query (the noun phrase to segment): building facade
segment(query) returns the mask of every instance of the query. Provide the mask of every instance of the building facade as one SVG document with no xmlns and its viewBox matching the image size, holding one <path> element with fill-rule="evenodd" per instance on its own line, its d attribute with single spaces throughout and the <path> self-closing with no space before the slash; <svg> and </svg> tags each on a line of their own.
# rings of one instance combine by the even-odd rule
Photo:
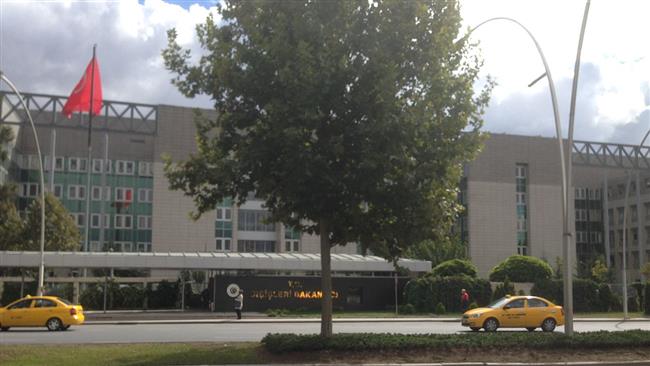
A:
<svg viewBox="0 0 650 366">
<path fill-rule="evenodd" d="M 87 159 L 87 122 L 78 114 L 68 121 L 60 113 L 64 97 L 27 94 L 27 99 L 36 123 L 42 151 L 45 155 L 46 185 L 63 202 L 84 234 L 89 226 L 89 251 L 99 251 L 319 253 L 319 240 L 317 236 L 299 233 L 279 224 L 267 224 L 263 202 L 252 197 L 240 208 L 226 200 L 194 222 L 187 214 L 195 209 L 193 201 L 179 192 L 170 190 L 164 174 L 162 156 L 167 155 L 178 162 L 196 151 L 194 119 L 195 109 L 163 105 L 150 105 L 105 101 L 103 112 L 93 121 L 92 160 Z M 475 160 L 467 164 L 460 186 L 460 200 L 467 209 L 458 221 L 461 238 L 467 242 L 469 256 L 484 277 L 498 263 L 513 254 L 531 255 L 544 259 L 555 267 L 558 258 L 562 258 L 561 171 L 557 141 L 551 138 L 494 134 L 488 138 L 482 151 Z M 570 201 L 576 250 L 576 267 L 587 266 L 601 256 L 612 268 L 622 268 L 622 215 L 624 203 L 621 190 L 626 180 L 626 167 L 613 164 L 580 164 L 574 151 L 573 187 Z M 23 211 L 38 192 L 37 159 L 31 130 L 22 127 L 23 112 L 12 94 L 3 94 L 0 112 L 0 123 L 7 123 L 19 131 L 8 173 L 19 186 L 19 209 Z M 641 171 L 638 178 L 634 175 L 629 214 L 628 274 L 632 280 L 641 279 L 641 269 L 650 256 L 650 182 Z M 333 253 L 357 254 L 356 244 L 333 248 Z M 91 198 L 90 217 L 85 216 L 87 195 Z M 90 188 L 85 186 L 89 168 L 92 180 Z M 201 110 L 206 117 L 214 117 L 214 111 Z"/>
</svg>

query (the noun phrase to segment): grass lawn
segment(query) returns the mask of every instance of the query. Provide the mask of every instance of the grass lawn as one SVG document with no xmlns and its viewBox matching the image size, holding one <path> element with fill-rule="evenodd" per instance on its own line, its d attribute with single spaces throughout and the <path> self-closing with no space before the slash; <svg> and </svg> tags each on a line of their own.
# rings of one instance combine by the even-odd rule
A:
<svg viewBox="0 0 650 366">
<path fill-rule="evenodd" d="M 63 365 L 68 366 L 79 365 L 171 365 L 228 364 L 247 364 L 264 363 L 263 358 L 259 355 L 263 352 L 259 343 L 241 343 L 225 344 L 221 343 L 189 344 L 125 344 L 91 345 L 0 345 L 0 364 L 4 366 L 15 365 L 46 365 L 50 366 Z"/>
</svg>

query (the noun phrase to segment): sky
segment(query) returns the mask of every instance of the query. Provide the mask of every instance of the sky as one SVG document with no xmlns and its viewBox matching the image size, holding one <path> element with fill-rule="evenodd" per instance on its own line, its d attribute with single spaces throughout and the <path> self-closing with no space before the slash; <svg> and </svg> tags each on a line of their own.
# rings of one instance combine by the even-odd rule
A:
<svg viewBox="0 0 650 366">
<path fill-rule="evenodd" d="M 96 43 L 105 99 L 138 103 L 175 105 L 210 108 L 212 104 L 207 96 L 186 99 L 169 83 L 172 76 L 165 68 L 160 54 L 166 43 L 166 29 L 177 28 L 179 35 L 179 43 L 196 54 L 200 51 L 193 28 L 211 13 L 219 19 L 214 0 L 165 1 L 161 0 L 103 1 L 58 1 L 0 0 L 0 69 L 21 91 L 69 96 L 92 55 L 92 45 Z M 650 127 L 650 22 L 650 0 L 592 0 L 583 48 L 577 99 L 575 139 L 636 144 Z M 497 83 L 484 117 L 484 130 L 494 133 L 508 133 L 553 137 L 555 133 L 549 87 L 545 78 L 529 88 L 529 83 L 543 73 L 543 65 L 532 40 L 523 29 L 508 21 L 492 21 L 471 33 L 470 39 L 478 44 L 484 63 L 477 91 L 489 74 Z M 557 91 L 564 137 L 568 126 L 568 113 L 576 51 L 585 0 L 460 0 L 464 31 L 491 17 L 511 17 L 522 23 L 536 38 L 547 59 Z"/>
</svg>

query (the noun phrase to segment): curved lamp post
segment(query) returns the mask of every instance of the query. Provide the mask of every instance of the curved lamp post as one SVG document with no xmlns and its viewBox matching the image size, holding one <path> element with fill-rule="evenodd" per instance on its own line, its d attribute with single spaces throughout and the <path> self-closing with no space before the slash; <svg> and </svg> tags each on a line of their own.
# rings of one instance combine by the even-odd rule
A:
<svg viewBox="0 0 650 366">
<path fill-rule="evenodd" d="M 20 93 L 11 81 L 7 78 L 5 74 L 0 71 L 0 79 L 4 81 L 13 91 L 18 97 L 27 115 L 34 135 L 37 151 L 39 163 L 40 183 L 41 214 L 40 247 L 40 259 L 38 281 L 37 296 L 42 296 L 44 291 L 44 257 L 45 235 L 45 193 L 43 161 L 38 137 L 32 117 Z"/>
<path fill-rule="evenodd" d="M 486 23 L 498 20 L 508 21 L 517 25 L 525 31 L 533 41 L 545 68 L 545 73 L 530 84 L 531 86 L 546 75 L 550 92 L 557 138 L 560 156 L 562 183 L 563 254 L 564 258 L 563 268 L 564 278 L 564 290 L 565 332 L 568 336 L 573 334 L 573 300 L 571 256 L 572 239 L 569 211 L 569 201 L 570 197 L 568 188 L 571 187 L 572 162 L 571 155 L 575 109 L 581 50 L 590 2 L 588 0 L 585 7 L 574 71 L 574 75 L 571 100 L 570 119 L 567 149 L 569 149 L 565 155 L 565 148 L 562 137 L 561 124 L 557 99 L 556 91 L 551 72 L 541 47 L 531 32 L 522 24 L 514 19 L 506 17 L 496 17 L 488 19 L 471 28 L 465 38 L 477 29 Z"/>
</svg>

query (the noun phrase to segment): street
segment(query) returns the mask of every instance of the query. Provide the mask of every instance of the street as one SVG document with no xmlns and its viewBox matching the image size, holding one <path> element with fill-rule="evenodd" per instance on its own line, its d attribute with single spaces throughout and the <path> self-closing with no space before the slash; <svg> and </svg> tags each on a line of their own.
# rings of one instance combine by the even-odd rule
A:
<svg viewBox="0 0 650 366">
<path fill-rule="evenodd" d="M 72 327 L 67 331 L 50 332 L 44 328 L 13 328 L 9 331 L 0 333 L 0 345 L 18 344 L 80 344 L 103 343 L 196 342 L 232 342 L 259 341 L 268 333 L 319 333 L 321 324 L 313 321 L 308 322 L 284 323 L 252 321 L 212 323 L 144 324 L 94 324 Z M 433 333 L 446 334 L 468 332 L 468 329 L 463 327 L 457 322 L 426 321 L 412 322 L 386 322 L 382 321 L 362 322 L 334 322 L 334 332 L 405 333 L 403 334 Z M 602 330 L 617 331 L 636 329 L 650 330 L 650 321 L 630 321 L 626 322 L 610 321 L 580 321 L 574 323 L 575 332 L 585 332 Z M 526 332 L 522 329 L 507 329 L 498 332 L 520 331 Z M 564 327 L 558 327 L 555 332 L 562 332 Z"/>
</svg>

